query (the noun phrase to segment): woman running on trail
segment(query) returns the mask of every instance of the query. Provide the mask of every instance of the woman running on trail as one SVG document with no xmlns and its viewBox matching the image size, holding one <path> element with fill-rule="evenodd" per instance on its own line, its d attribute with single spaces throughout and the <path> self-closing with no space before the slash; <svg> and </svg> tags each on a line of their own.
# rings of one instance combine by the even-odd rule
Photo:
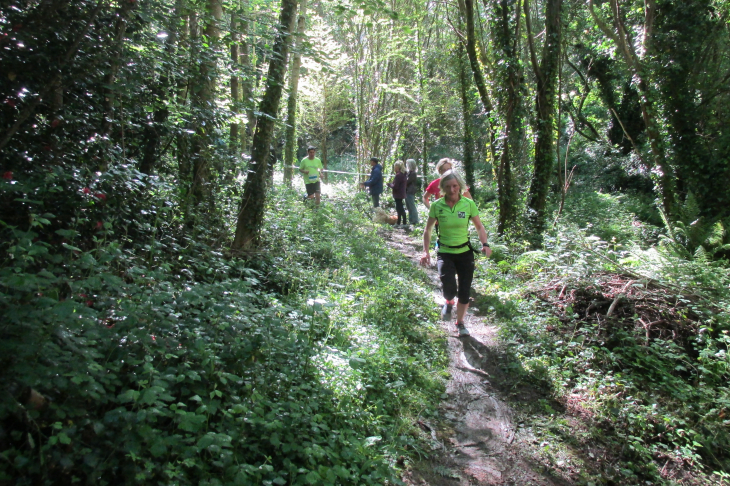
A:
<svg viewBox="0 0 730 486">
<path fill-rule="evenodd" d="M 488 257 L 493 253 L 487 242 L 488 237 L 486 231 L 479 218 L 477 207 L 472 200 L 461 195 L 467 186 L 460 175 L 453 171 L 447 171 L 442 174 L 439 187 L 443 197 L 435 201 L 430 207 L 428 220 L 423 235 L 423 255 L 420 261 L 422 265 L 431 265 L 431 260 L 429 248 L 432 229 L 438 220 L 439 226 L 437 264 L 445 302 L 441 313 L 443 321 L 451 321 L 455 296 L 458 297 L 457 310 L 457 329 L 459 336 L 468 336 L 469 332 L 464 325 L 464 319 L 469 305 L 470 289 L 475 268 L 474 254 L 470 247 L 468 226 L 470 219 L 477 230 L 482 246 L 481 252 Z"/>
</svg>

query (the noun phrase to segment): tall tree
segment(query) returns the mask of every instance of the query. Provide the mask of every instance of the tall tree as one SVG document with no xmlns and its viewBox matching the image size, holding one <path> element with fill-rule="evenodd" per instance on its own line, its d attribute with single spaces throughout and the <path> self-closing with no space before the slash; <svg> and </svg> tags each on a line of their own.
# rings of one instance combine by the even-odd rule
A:
<svg viewBox="0 0 730 486">
<path fill-rule="evenodd" d="M 221 0 L 208 0 L 207 7 L 206 25 L 204 33 L 206 49 L 203 53 L 199 76 L 193 93 L 194 109 L 198 117 L 192 152 L 193 166 L 193 179 L 191 190 L 194 202 L 198 204 L 207 199 L 211 204 L 210 193 L 210 168 L 211 152 L 209 148 L 212 129 L 214 125 L 212 113 L 215 103 L 216 87 L 218 78 L 217 63 L 215 52 L 220 36 L 220 28 L 219 24 L 222 18 L 223 10 Z"/>
<path fill-rule="evenodd" d="M 133 2 L 122 2 L 115 13 L 115 20 L 114 35 L 111 39 L 112 43 L 109 47 L 110 54 L 105 78 L 104 109 L 101 133 L 102 138 L 109 140 L 115 116 L 115 110 L 117 102 L 116 91 L 115 86 L 118 72 L 122 61 L 125 35 L 127 27 L 128 17 L 134 4 Z M 101 169 L 106 170 L 108 161 L 106 159 L 106 155 L 112 152 L 102 149 L 102 159 Z M 120 124 L 122 137 L 124 133 L 124 123 L 122 119 Z M 122 146 L 124 142 L 122 138 Z"/>
<path fill-rule="evenodd" d="M 306 16 L 307 0 L 300 0 L 298 20 L 297 23 L 297 32 L 296 47 L 293 53 L 290 72 L 289 93 L 287 112 L 286 141 L 284 159 L 284 179 L 287 185 L 291 185 L 293 170 L 292 168 L 295 162 L 297 139 L 296 118 L 297 112 L 298 90 L 301 62 L 301 50 L 303 43 L 306 24 Z"/>
<path fill-rule="evenodd" d="M 494 0 L 492 4 L 490 28 L 495 58 L 502 60 L 494 66 L 495 80 L 503 88 L 497 90 L 498 110 L 502 119 L 501 149 L 497 169 L 497 182 L 499 203 L 500 207 L 497 232 L 503 234 L 515 226 L 517 215 L 517 189 L 514 174 L 514 169 L 524 142 L 524 100 L 526 91 L 520 56 L 521 22 L 520 3 L 507 0 Z"/>
<path fill-rule="evenodd" d="M 231 110 L 234 117 L 240 112 L 241 104 L 241 98 L 240 79 L 239 75 L 240 69 L 239 63 L 240 55 L 239 51 L 240 45 L 239 19 L 240 15 L 235 8 L 231 13 L 231 33 L 230 52 L 232 65 L 230 82 L 231 104 Z M 229 145 L 230 153 L 234 153 L 239 149 L 241 140 L 240 131 L 240 125 L 236 117 L 230 124 Z"/>
<path fill-rule="evenodd" d="M 460 13 L 464 21 L 465 39 L 463 39 L 477 89 L 485 111 L 488 118 L 492 110 L 492 103 L 488 91 L 482 68 L 477 55 L 476 44 L 474 9 L 474 5 L 473 0 L 459 0 L 459 7 Z"/>
<path fill-rule="evenodd" d="M 639 89 L 640 97 L 640 104 L 648 138 L 652 157 L 647 169 L 659 171 L 659 185 L 664 211 L 671 216 L 674 212 L 675 191 L 674 174 L 666 156 L 660 130 L 660 122 L 656 106 L 657 95 L 652 87 L 651 71 L 646 62 L 646 56 L 654 50 L 651 43 L 654 27 L 656 8 L 656 0 L 651 0 L 644 3 L 644 23 L 641 29 L 641 39 L 637 41 L 627 27 L 625 20 L 626 16 L 617 0 L 610 0 L 606 5 L 609 10 L 610 26 L 603 18 L 601 13 L 593 0 L 589 0 L 589 9 L 596 23 L 604 34 L 613 41 L 626 63 Z"/>
<path fill-rule="evenodd" d="M 719 48 L 716 44 L 717 33 L 726 27 L 713 18 L 713 2 L 709 0 L 693 0 L 673 1 L 658 1 L 654 33 L 657 77 L 669 124 L 668 130 L 681 196 L 693 195 L 699 206 L 702 215 L 711 218 L 730 216 L 730 198 L 726 189 L 730 174 L 730 158 L 727 149 L 711 152 L 705 140 L 716 139 L 719 133 L 713 133 L 709 120 L 706 100 L 710 99 L 711 93 L 707 88 L 722 82 L 719 72 L 706 69 Z"/>
<path fill-rule="evenodd" d="M 241 19 L 240 28 L 239 63 L 244 74 L 243 78 L 240 82 L 241 93 L 241 97 L 246 113 L 246 125 L 242 135 L 242 150 L 247 151 L 252 138 L 256 120 L 254 112 L 255 103 L 253 97 L 254 96 L 253 87 L 254 74 L 251 62 L 249 35 L 249 22 L 245 17 Z"/>
<path fill-rule="evenodd" d="M 546 206 L 550 183 L 550 178 L 556 166 L 556 155 L 555 146 L 557 135 L 556 124 L 556 89 L 558 80 L 561 40 L 561 19 L 562 0 L 545 0 L 545 35 L 541 58 L 538 63 L 531 19 L 529 0 L 523 0 L 530 59 L 536 81 L 535 152 L 534 169 L 528 197 L 528 219 L 533 243 L 540 246 L 543 232 L 546 225 Z"/>
<path fill-rule="evenodd" d="M 296 0 L 282 0 L 280 17 L 268 72 L 266 89 L 259 107 L 260 115 L 257 122 L 252 144 L 252 157 L 250 162 L 238 215 L 235 236 L 232 247 L 235 250 L 251 249 L 258 243 L 266 201 L 268 164 L 271 139 L 282 93 L 283 83 L 286 71 L 290 43 L 297 6 Z"/>
<path fill-rule="evenodd" d="M 467 61 L 463 43 L 459 43 L 458 48 L 458 61 L 460 92 L 462 103 L 463 129 L 463 160 L 466 182 L 470 189 L 471 194 L 475 196 L 476 188 L 474 178 L 473 136 L 472 127 L 472 116 L 469 95 L 469 90 Z"/>
<path fill-rule="evenodd" d="M 165 124 L 169 115 L 168 105 L 173 103 L 171 89 L 178 76 L 176 72 L 179 65 L 177 59 L 179 33 L 184 25 L 185 19 L 183 14 L 184 8 L 184 0 L 176 0 L 173 14 L 167 23 L 165 43 L 162 55 L 166 65 L 160 74 L 159 83 L 155 83 L 151 89 L 154 102 L 154 109 L 151 119 L 145 124 L 143 136 L 144 142 L 143 155 L 139 168 L 140 172 L 150 174 L 154 172 L 159 155 L 158 151 L 163 134 L 167 132 Z"/>
</svg>

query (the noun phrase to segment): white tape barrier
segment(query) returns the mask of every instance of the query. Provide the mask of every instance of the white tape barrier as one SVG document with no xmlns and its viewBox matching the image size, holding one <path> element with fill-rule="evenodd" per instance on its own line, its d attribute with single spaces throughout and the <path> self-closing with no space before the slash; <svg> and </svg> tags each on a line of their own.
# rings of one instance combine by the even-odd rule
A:
<svg viewBox="0 0 730 486">
<path fill-rule="evenodd" d="M 322 172 L 353 175 L 366 176 L 370 176 L 370 173 L 357 173 L 340 171 L 328 170 L 322 170 Z M 288 168 L 297 169 L 299 168 L 295 166 L 287 166 Z M 417 174 L 417 178 L 422 178 L 422 176 Z M 395 175 L 393 174 L 386 174 L 385 176 L 391 175 Z"/>
</svg>

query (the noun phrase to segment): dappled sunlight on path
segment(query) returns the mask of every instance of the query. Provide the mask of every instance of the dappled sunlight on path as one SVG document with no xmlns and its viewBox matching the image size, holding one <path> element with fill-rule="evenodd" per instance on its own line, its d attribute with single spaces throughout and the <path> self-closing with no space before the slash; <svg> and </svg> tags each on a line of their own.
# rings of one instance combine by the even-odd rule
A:
<svg viewBox="0 0 730 486">
<path fill-rule="evenodd" d="M 500 346 L 496 327 L 470 311 L 466 324 L 472 335 L 465 338 L 457 338 L 453 323 L 442 323 L 442 328 L 449 336 L 450 378 L 446 386 L 446 396 L 439 408 L 441 419 L 438 423 L 418 422 L 424 430 L 431 433 L 432 441 L 431 457 L 414 465 L 404 478 L 408 485 L 566 485 L 573 484 L 563 472 L 544 466 L 534 456 L 534 450 L 518 439 L 520 424 L 515 423 L 515 413 L 505 396 L 514 389 L 502 368 L 508 360 Z M 378 232 L 395 248 L 403 253 L 417 265 L 420 254 L 420 232 L 407 233 L 385 227 Z M 437 305 L 441 305 L 440 284 L 435 267 L 425 269 L 434 286 L 434 300 Z M 538 396 L 529 390 L 518 390 L 519 401 L 537 400 Z"/>
</svg>

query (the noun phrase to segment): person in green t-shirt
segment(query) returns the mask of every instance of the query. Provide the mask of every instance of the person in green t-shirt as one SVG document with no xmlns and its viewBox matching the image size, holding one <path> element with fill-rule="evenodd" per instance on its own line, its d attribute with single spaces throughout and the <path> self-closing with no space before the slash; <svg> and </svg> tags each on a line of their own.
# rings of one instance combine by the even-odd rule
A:
<svg viewBox="0 0 730 486">
<path fill-rule="evenodd" d="M 451 321 L 455 296 L 458 297 L 457 310 L 457 330 L 460 336 L 468 336 L 469 332 L 464 325 L 464 320 L 469 304 L 469 295 L 475 267 L 474 254 L 469 243 L 469 220 L 475 226 L 482 244 L 481 252 L 488 257 L 492 254 L 487 242 L 488 236 L 479 218 L 478 211 L 475 203 L 462 195 L 467 186 L 461 176 L 456 172 L 450 170 L 442 174 L 439 185 L 440 192 L 444 195 L 430 206 L 428 219 L 423 236 L 423 255 L 420 261 L 422 265 L 431 265 L 431 258 L 429 248 L 432 229 L 438 220 L 438 247 L 437 264 L 445 302 L 442 311 L 442 320 Z"/>
<path fill-rule="evenodd" d="M 307 157 L 303 158 L 300 164 L 299 170 L 303 175 L 308 199 L 315 199 L 317 205 L 320 204 L 321 191 L 320 184 L 320 176 L 323 169 L 321 160 L 315 156 L 316 147 L 309 146 L 307 150 Z"/>
</svg>

